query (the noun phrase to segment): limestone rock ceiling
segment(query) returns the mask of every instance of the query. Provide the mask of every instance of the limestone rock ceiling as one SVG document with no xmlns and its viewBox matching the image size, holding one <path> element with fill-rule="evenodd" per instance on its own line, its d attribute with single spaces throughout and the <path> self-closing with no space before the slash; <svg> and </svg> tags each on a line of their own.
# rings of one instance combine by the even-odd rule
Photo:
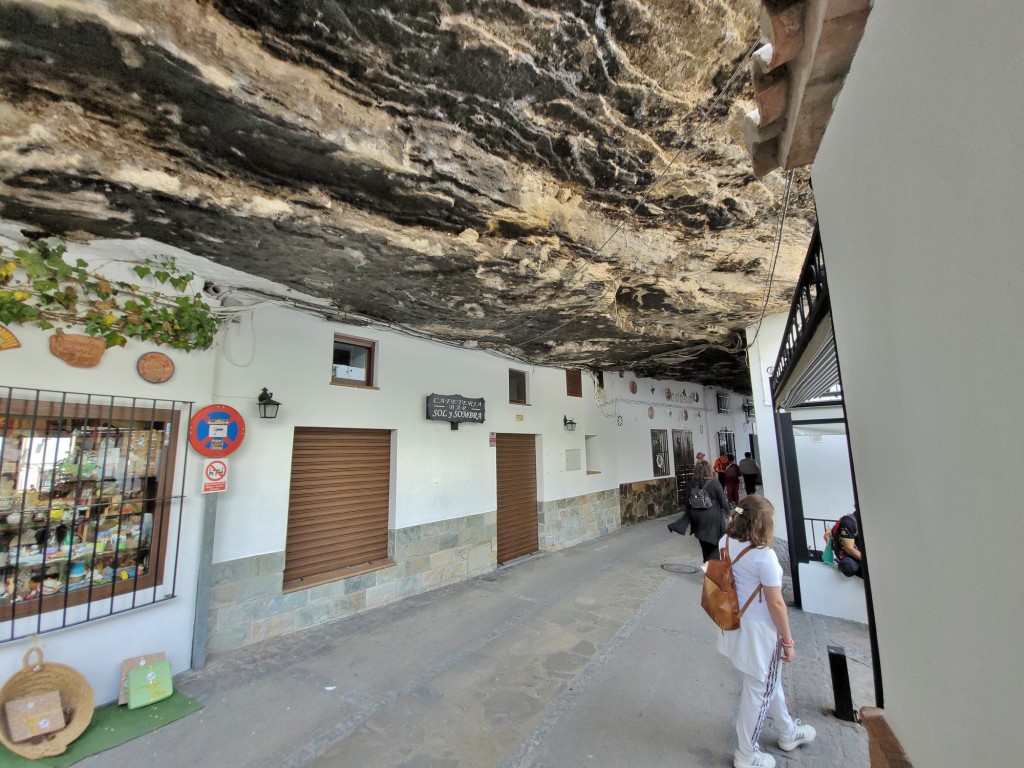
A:
<svg viewBox="0 0 1024 768">
<path fill-rule="evenodd" d="M 760 317 L 786 185 L 779 173 L 756 181 L 742 143 L 742 116 L 751 109 L 749 76 L 738 68 L 757 36 L 757 0 L 394 0 L 390 2 L 231 0 L 0 0 L 0 216 L 73 239 L 147 237 L 330 300 L 337 310 L 548 365 L 600 367 L 750 389 L 738 332 Z M 767 312 L 786 309 L 811 231 L 810 194 L 799 175 L 791 197 Z"/>
</svg>

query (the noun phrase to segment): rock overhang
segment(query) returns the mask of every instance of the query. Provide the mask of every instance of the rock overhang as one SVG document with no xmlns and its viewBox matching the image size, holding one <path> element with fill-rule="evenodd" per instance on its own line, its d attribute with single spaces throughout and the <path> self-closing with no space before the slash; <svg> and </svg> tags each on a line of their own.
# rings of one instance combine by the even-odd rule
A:
<svg viewBox="0 0 1024 768">
<path fill-rule="evenodd" d="M 635 370 L 640 374 L 750 390 L 740 333 L 763 313 L 785 309 L 811 231 L 809 192 L 797 184 L 776 259 L 776 231 L 785 194 L 782 176 L 755 179 L 740 139 L 751 88 L 739 70 L 757 35 L 755 2 L 462 2 L 348 3 L 313 0 L 282 5 L 236 0 L 166 4 L 133 0 L 103 4 L 50 0 L 5 2 L 0 17 L 0 216 L 74 239 L 147 237 L 328 300 L 337 311 L 515 355 L 537 364 Z M 764 295 L 774 265 L 773 289 Z"/>
</svg>

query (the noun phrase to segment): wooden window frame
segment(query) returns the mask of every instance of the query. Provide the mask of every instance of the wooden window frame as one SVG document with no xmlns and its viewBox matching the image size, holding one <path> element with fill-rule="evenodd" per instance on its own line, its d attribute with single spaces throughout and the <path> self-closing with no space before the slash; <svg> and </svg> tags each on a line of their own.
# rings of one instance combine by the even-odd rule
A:
<svg viewBox="0 0 1024 768">
<path fill-rule="evenodd" d="M 570 369 L 566 371 L 566 392 L 567 396 L 572 397 L 582 398 L 583 392 L 582 371 L 579 369 Z"/>
<path fill-rule="evenodd" d="M 367 349 L 366 377 L 362 380 L 339 378 L 334 375 L 333 353 L 334 349 L 332 344 L 331 385 L 373 389 L 375 385 L 377 354 L 377 341 L 348 336 L 343 334 L 335 333 L 333 340 L 334 344 L 338 342 Z"/>
<path fill-rule="evenodd" d="M 154 517 L 153 541 L 158 540 L 156 547 L 150 549 L 150 566 L 147 573 L 128 580 L 116 580 L 86 589 L 61 591 L 51 595 L 43 595 L 41 602 L 36 598 L 15 603 L 13 613 L 15 618 L 62 611 L 72 607 L 154 589 L 164 584 L 167 568 L 167 545 L 174 498 L 173 487 L 180 416 L 178 409 L 132 408 L 121 406 L 95 405 L 54 401 L 31 401 L 23 399 L 10 399 L 7 411 L 1 414 L 5 419 L 34 418 L 38 421 L 85 419 L 101 422 L 132 421 L 164 424 L 164 436 L 161 446 L 161 460 L 156 474 L 157 492 L 153 500 L 152 513 Z M 10 604 L 2 604 L 0 608 L 0 622 L 9 620 L 12 612 Z M 75 480 L 76 494 L 81 490 L 83 480 L 79 477 Z M 102 614 L 85 621 L 99 620 L 109 614 Z M 137 607 L 153 604 L 145 602 Z"/>
<path fill-rule="evenodd" d="M 526 372 L 518 369 L 509 369 L 509 403 L 516 405 L 529 405 L 528 377 Z M 513 377 L 522 379 L 523 400 L 519 400 L 513 399 L 511 388 Z"/>
</svg>

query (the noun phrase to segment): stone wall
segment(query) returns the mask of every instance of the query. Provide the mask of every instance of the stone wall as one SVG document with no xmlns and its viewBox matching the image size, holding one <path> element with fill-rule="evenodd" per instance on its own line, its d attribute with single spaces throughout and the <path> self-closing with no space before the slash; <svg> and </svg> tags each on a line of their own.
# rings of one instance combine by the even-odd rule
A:
<svg viewBox="0 0 1024 768">
<path fill-rule="evenodd" d="M 678 503 L 676 481 L 674 477 L 620 484 L 620 508 L 622 526 L 679 512 L 680 508 Z"/>
<path fill-rule="evenodd" d="M 496 566 L 497 538 L 496 511 L 483 514 L 389 531 L 389 548 L 394 564 L 377 570 L 297 591 L 282 593 L 285 553 L 279 552 L 214 564 L 207 652 L 211 654 L 240 648 L 266 639 L 324 623 L 416 594 L 459 582 L 494 570 Z"/>
<path fill-rule="evenodd" d="M 594 493 L 544 502 L 539 505 L 539 546 L 541 551 L 557 551 L 607 534 L 620 528 L 619 489 L 610 489 Z"/>
</svg>

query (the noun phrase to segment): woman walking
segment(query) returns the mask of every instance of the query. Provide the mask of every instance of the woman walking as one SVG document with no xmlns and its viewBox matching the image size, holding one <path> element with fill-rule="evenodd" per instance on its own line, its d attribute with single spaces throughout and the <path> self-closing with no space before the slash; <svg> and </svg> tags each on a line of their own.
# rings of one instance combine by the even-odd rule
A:
<svg viewBox="0 0 1024 768">
<path fill-rule="evenodd" d="M 711 505 L 706 508 L 690 507 L 689 516 L 692 529 L 700 544 L 704 563 L 711 559 L 719 559 L 718 543 L 724 533 L 728 506 L 721 484 L 716 480 L 711 478 L 705 465 L 696 465 L 691 488 L 700 488 L 705 491 Z"/>
<path fill-rule="evenodd" d="M 780 677 L 780 661 L 791 662 L 795 656 L 795 646 L 782 593 L 782 568 L 772 547 L 774 536 L 774 507 L 764 496 L 749 495 L 735 508 L 719 545 L 722 550 L 727 548 L 733 569 L 739 604 L 743 605 L 760 588 L 761 594 L 749 604 L 742 617 L 739 629 L 721 633 L 717 647 L 743 675 L 736 725 L 738 744 L 734 754 L 734 768 L 775 768 L 775 758 L 760 751 L 759 738 L 766 718 L 771 718 L 774 728 L 779 734 L 778 747 L 788 752 L 815 739 L 815 728 L 790 718 Z M 746 551 L 738 563 L 737 558 Z"/>
</svg>

